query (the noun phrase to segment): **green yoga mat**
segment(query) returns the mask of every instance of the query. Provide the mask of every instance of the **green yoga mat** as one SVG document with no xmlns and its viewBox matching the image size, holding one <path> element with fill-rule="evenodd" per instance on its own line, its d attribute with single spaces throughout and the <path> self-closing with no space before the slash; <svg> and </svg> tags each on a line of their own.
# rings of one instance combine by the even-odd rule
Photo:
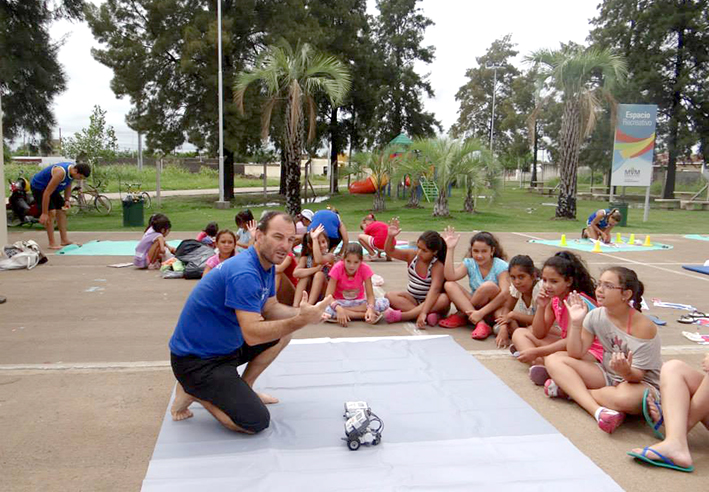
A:
<svg viewBox="0 0 709 492">
<path fill-rule="evenodd" d="M 136 247 L 140 241 L 135 240 L 121 241 L 102 241 L 96 240 L 85 243 L 81 246 L 73 244 L 63 248 L 55 253 L 61 255 L 78 255 L 101 256 L 134 256 Z M 170 246 L 177 247 L 181 242 L 181 240 L 167 241 Z"/>
<path fill-rule="evenodd" d="M 682 236 L 685 238 L 697 240 L 709 241 L 709 235 L 691 234 L 690 234 Z"/>
<path fill-rule="evenodd" d="M 649 247 L 643 246 L 641 241 L 637 241 L 632 245 L 625 243 L 621 243 L 601 244 L 601 252 L 608 253 L 617 252 L 640 251 L 667 250 L 674 247 L 665 244 L 655 243 Z M 567 240 L 567 246 L 560 246 L 560 240 L 531 240 L 528 242 L 552 246 L 559 249 L 568 249 L 586 251 L 591 253 L 594 248 L 594 242 L 587 239 L 577 239 L 573 240 Z M 629 238 L 622 238 L 625 242 Z"/>
</svg>

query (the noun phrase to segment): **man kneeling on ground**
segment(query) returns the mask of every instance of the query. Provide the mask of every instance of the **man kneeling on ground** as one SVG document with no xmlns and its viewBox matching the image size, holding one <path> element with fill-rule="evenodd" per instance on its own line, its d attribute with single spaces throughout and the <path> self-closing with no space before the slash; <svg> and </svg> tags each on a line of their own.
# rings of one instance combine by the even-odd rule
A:
<svg viewBox="0 0 709 492">
<path fill-rule="evenodd" d="M 254 245 L 242 253 L 219 264 L 197 284 L 187 300 L 169 344 L 173 371 L 177 380 L 176 395 L 171 410 L 174 421 L 193 417 L 189 407 L 194 401 L 201 403 L 219 422 L 230 430 L 252 434 L 266 429 L 270 422 L 270 415 L 264 404 L 278 403 L 277 398 L 252 390 L 256 379 L 275 359 L 290 341 L 292 333 L 309 324 L 320 322 L 325 309 L 332 301 L 331 296 L 315 305 L 309 305 L 305 293 L 298 309 L 277 302 L 275 288 L 275 265 L 280 264 L 291 250 L 295 236 L 295 226 L 291 217 L 283 212 L 269 212 L 263 216 L 258 225 Z M 247 364 L 240 377 L 236 367 L 243 364 Z"/>
</svg>

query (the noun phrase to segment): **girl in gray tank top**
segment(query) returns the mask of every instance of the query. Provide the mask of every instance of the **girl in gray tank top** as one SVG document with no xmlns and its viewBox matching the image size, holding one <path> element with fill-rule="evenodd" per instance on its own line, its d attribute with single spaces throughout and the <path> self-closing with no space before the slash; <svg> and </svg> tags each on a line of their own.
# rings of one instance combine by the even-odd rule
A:
<svg viewBox="0 0 709 492">
<path fill-rule="evenodd" d="M 570 397 L 597 419 L 599 429 L 611 434 L 623 421 L 627 414 L 642 415 L 646 390 L 656 394 L 659 389 L 659 375 L 662 364 L 660 340 L 653 322 L 640 313 L 644 287 L 633 270 L 622 267 L 610 267 L 602 273 L 596 289 L 596 295 L 599 307 L 589 313 L 586 306 L 577 294 L 573 294 L 565 301 L 570 317 L 567 339 L 567 353 L 559 353 L 547 358 L 546 365 L 551 378 L 545 383 L 545 393 L 551 397 Z M 602 363 L 581 360 L 592 344 L 595 336 L 604 348 Z"/>
</svg>

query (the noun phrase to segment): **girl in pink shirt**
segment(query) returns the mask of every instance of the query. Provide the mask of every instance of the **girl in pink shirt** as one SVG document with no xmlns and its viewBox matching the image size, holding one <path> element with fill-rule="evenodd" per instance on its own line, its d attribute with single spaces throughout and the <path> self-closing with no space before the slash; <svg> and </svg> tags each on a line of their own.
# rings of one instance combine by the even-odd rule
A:
<svg viewBox="0 0 709 492">
<path fill-rule="evenodd" d="M 233 232 L 227 229 L 219 231 L 216 235 L 216 247 L 218 252 L 207 260 L 204 271 L 202 276 L 205 276 L 210 270 L 214 268 L 220 263 L 232 257 L 236 254 L 235 250 L 237 241 L 236 236 Z"/>
<path fill-rule="evenodd" d="M 357 320 L 364 319 L 367 323 L 376 324 L 381 318 L 383 313 L 389 306 L 389 301 L 385 298 L 375 299 L 371 279 L 373 273 L 370 267 L 363 262 L 363 254 L 362 245 L 355 243 L 350 243 L 345 250 L 344 258 L 335 264 L 329 273 L 330 277 L 325 296 L 333 295 L 334 301 L 326 310 L 326 314 L 329 315 L 329 321 L 336 322 L 345 328 L 350 320 Z"/>
</svg>

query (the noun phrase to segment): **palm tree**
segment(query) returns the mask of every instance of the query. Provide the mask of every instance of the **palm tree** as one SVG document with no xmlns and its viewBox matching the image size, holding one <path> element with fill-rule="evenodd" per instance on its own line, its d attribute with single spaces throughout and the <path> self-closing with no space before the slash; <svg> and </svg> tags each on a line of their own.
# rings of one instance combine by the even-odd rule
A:
<svg viewBox="0 0 709 492">
<path fill-rule="evenodd" d="M 471 166 L 475 164 L 475 158 L 479 149 L 475 141 L 466 142 L 445 138 L 433 138 L 422 140 L 417 140 L 411 147 L 412 153 L 418 153 L 424 162 L 430 162 L 435 168 L 434 178 L 440 192 L 434 203 L 433 217 L 446 217 L 450 215 L 448 204 L 448 187 L 458 178 L 466 174 Z"/>
<path fill-rule="evenodd" d="M 385 204 L 382 183 L 390 179 L 392 172 L 392 160 L 387 149 L 359 153 L 353 156 L 353 161 L 357 163 L 355 169 L 368 169 L 370 172 L 370 176 L 375 185 L 375 190 L 372 209 L 373 212 L 381 212 L 385 210 Z"/>
<path fill-rule="evenodd" d="M 293 216 L 301 211 L 300 190 L 300 166 L 303 147 L 304 117 L 308 117 L 308 142 L 315 139 L 317 107 L 314 97 L 316 93 L 321 92 L 327 96 L 334 107 L 341 104 L 349 90 L 351 82 L 350 74 L 346 65 L 334 57 L 318 53 L 307 43 L 298 46 L 294 49 L 285 41 L 278 45 L 267 47 L 258 60 L 253 70 L 241 72 L 237 77 L 234 86 L 234 100 L 242 113 L 245 91 L 254 82 L 261 83 L 268 99 L 262 112 L 262 136 L 264 140 L 268 137 L 272 112 L 278 103 L 283 103 L 284 111 L 284 143 L 286 182 L 286 210 Z"/>
<path fill-rule="evenodd" d="M 421 208 L 420 203 L 420 195 L 418 191 L 421 179 L 424 175 L 428 179 L 432 179 L 433 175 L 433 167 L 431 162 L 424 160 L 417 152 L 408 151 L 400 154 L 393 161 L 394 173 L 395 179 L 402 179 L 409 178 L 409 183 L 408 187 L 410 192 L 409 200 L 404 208 Z"/>
<path fill-rule="evenodd" d="M 492 200 L 499 193 L 501 166 L 490 152 L 486 145 L 478 140 L 471 140 L 467 143 L 476 149 L 465 156 L 466 161 L 462 169 L 463 173 L 458 180 L 464 184 L 466 191 L 466 195 L 463 207 L 463 211 L 470 213 L 475 213 L 477 205 L 477 197 L 485 190 Z"/>
<path fill-rule="evenodd" d="M 606 98 L 614 109 L 614 101 L 610 92 L 616 84 L 623 81 L 627 72 L 627 65 L 621 56 L 608 49 L 586 48 L 575 46 L 565 46 L 558 50 L 539 50 L 528 55 L 525 60 L 532 63 L 538 72 L 538 92 L 549 87 L 554 91 L 546 98 L 559 96 L 564 106 L 559 142 L 560 189 L 555 217 L 575 219 L 576 215 L 577 170 L 582 139 L 590 135 L 595 125 L 597 111 L 601 108 L 600 98 Z M 530 119 L 533 123 L 537 109 Z"/>
</svg>

